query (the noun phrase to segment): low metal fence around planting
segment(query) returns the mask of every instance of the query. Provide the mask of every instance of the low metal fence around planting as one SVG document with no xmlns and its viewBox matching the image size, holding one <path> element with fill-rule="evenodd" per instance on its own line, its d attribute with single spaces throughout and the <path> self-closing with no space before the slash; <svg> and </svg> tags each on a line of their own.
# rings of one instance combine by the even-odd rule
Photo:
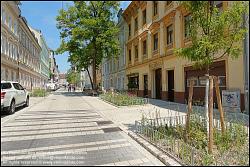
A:
<svg viewBox="0 0 250 167">
<path fill-rule="evenodd" d="M 197 148 L 197 145 L 207 145 L 207 138 L 200 139 L 199 143 L 189 143 L 185 141 L 182 135 L 178 134 L 174 135 L 174 136 L 169 134 L 169 131 L 173 130 L 173 128 L 185 127 L 186 119 L 186 115 L 181 116 L 169 117 L 165 117 L 154 119 L 146 119 L 139 121 L 135 121 L 135 129 L 136 133 L 150 142 L 156 146 L 163 151 L 166 152 L 179 162 L 180 164 L 187 165 L 249 165 L 249 127 L 242 124 L 238 124 L 229 122 L 226 122 L 226 129 L 230 131 L 230 139 L 234 139 L 240 140 L 244 139 L 244 141 L 236 141 L 235 144 L 240 143 L 241 146 L 237 147 L 237 149 L 228 151 L 220 152 L 217 150 L 211 155 L 207 153 L 207 148 L 205 149 Z M 199 122 L 206 132 L 206 121 L 204 117 L 197 115 L 191 115 L 190 120 L 194 120 Z M 218 130 L 220 132 L 220 121 L 215 119 L 214 118 L 213 123 L 214 130 Z M 217 142 L 218 135 L 221 133 L 217 133 L 214 136 Z M 225 144 L 223 140 L 227 140 L 223 138 L 220 144 Z M 169 128 L 167 133 L 166 128 Z"/>
</svg>

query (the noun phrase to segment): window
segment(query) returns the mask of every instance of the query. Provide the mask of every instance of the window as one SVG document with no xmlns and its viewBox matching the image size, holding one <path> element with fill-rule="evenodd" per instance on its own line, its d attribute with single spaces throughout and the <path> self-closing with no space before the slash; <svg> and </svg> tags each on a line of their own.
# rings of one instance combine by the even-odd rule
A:
<svg viewBox="0 0 250 167">
<path fill-rule="evenodd" d="M 13 85 L 16 90 L 20 90 L 19 84 L 17 83 L 13 83 Z"/>
<path fill-rule="evenodd" d="M 11 83 L 1 83 L 1 89 L 11 89 L 12 85 L 11 87 Z"/>
<path fill-rule="evenodd" d="M 167 45 L 169 45 L 173 43 L 173 25 L 171 25 L 167 27 Z"/>
<path fill-rule="evenodd" d="M 1 46 L 3 49 L 2 53 L 6 54 L 6 41 L 7 43 L 6 38 L 5 36 L 1 34 L 1 40 L 2 38 L 1 45 Z"/>
<path fill-rule="evenodd" d="M 135 60 L 138 60 L 138 46 L 136 44 L 135 49 Z"/>
<path fill-rule="evenodd" d="M 7 40 L 5 36 L 3 36 L 4 44 L 3 43 L 4 48 L 4 52 L 7 56 L 8 50 L 8 45 Z"/>
<path fill-rule="evenodd" d="M 131 36 L 131 24 L 129 24 L 129 36 Z"/>
<path fill-rule="evenodd" d="M 10 15 L 9 18 L 9 24 L 8 25 L 11 30 L 12 30 L 12 19 Z"/>
<path fill-rule="evenodd" d="M 135 33 L 138 29 L 138 20 L 139 19 L 135 18 Z"/>
<path fill-rule="evenodd" d="M 131 50 L 129 50 L 129 64 L 131 61 Z"/>
<path fill-rule="evenodd" d="M 190 25 L 191 17 L 192 16 L 188 15 L 184 17 L 184 36 L 185 38 L 189 38 L 190 36 Z"/>
<path fill-rule="evenodd" d="M 5 80 L 5 68 L 1 68 L 1 80 Z"/>
<path fill-rule="evenodd" d="M 1 33 L 1 53 L 3 53 L 3 46 L 4 42 L 3 41 L 3 37 Z"/>
<path fill-rule="evenodd" d="M 8 47 L 9 51 L 9 55 L 7 56 L 12 57 L 12 46 L 10 42 L 9 43 L 9 49 Z"/>
<path fill-rule="evenodd" d="M 2 15 L 1 16 L 3 23 L 7 24 L 6 23 L 6 13 L 3 7 L 2 11 Z M 1 5 L 1 7 L 2 7 L 2 6 Z"/>
<path fill-rule="evenodd" d="M 17 22 L 15 20 L 14 25 L 14 34 L 17 35 L 18 35 L 17 32 Z"/>
<path fill-rule="evenodd" d="M 194 81 L 194 85 L 192 86 L 197 87 L 198 85 L 198 78 L 196 77 L 190 77 L 192 78 L 188 78 L 186 82 L 187 82 L 187 87 L 190 87 L 191 83 L 191 79 L 192 80 Z"/>
<path fill-rule="evenodd" d="M 15 50 L 14 54 L 15 52 L 15 60 L 19 59 L 18 58 L 17 51 L 17 47 L 18 46 L 14 45 Z"/>
<path fill-rule="evenodd" d="M 154 1 L 153 4 L 153 16 L 156 16 L 158 13 L 158 2 Z"/>
<path fill-rule="evenodd" d="M 143 10 L 143 25 L 146 24 L 146 10 L 147 9 Z"/>
<path fill-rule="evenodd" d="M 157 50 L 158 48 L 158 33 L 156 33 L 155 35 L 154 33 L 153 39 L 154 41 L 153 50 Z"/>
<path fill-rule="evenodd" d="M 147 53 L 147 43 L 145 39 L 143 42 L 143 55 L 146 55 Z"/>
</svg>

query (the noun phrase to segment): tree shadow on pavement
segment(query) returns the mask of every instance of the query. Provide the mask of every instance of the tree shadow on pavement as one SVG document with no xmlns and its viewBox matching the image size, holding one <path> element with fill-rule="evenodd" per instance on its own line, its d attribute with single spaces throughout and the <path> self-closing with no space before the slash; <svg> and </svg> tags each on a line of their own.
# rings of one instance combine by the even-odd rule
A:
<svg viewBox="0 0 250 167">
<path fill-rule="evenodd" d="M 133 132 L 135 132 L 135 124 L 122 124 L 127 127 L 129 128 L 127 129 Z"/>
<path fill-rule="evenodd" d="M 178 103 L 167 101 L 156 99 L 149 99 L 148 102 L 149 100 L 149 104 L 162 108 L 176 111 L 181 112 L 182 112 L 186 113 L 187 111 L 187 105 L 185 104 Z"/>
</svg>

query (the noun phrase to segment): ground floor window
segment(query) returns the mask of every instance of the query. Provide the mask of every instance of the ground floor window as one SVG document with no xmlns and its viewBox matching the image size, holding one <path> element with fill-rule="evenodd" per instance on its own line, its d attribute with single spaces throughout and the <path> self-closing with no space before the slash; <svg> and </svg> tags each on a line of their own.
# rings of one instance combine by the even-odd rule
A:
<svg viewBox="0 0 250 167">
<path fill-rule="evenodd" d="M 134 89 L 139 89 L 139 76 L 135 76 L 133 77 L 128 77 L 128 82 L 129 80 L 128 85 L 128 89 L 134 90 L 132 89 L 136 90 Z"/>
</svg>

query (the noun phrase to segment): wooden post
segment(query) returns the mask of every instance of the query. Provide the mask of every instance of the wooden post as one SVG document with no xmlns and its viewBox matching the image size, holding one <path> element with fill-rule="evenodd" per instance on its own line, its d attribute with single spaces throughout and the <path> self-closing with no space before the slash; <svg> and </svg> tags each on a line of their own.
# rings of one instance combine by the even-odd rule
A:
<svg viewBox="0 0 250 167">
<path fill-rule="evenodd" d="M 209 129 L 208 144 L 208 151 L 211 155 L 212 154 L 213 140 L 213 77 L 209 76 Z"/>
<path fill-rule="evenodd" d="M 214 78 L 214 80 L 215 84 L 216 92 L 218 107 L 218 109 L 220 113 L 220 118 L 221 126 L 222 134 L 224 134 L 225 130 L 224 115 L 224 114 L 221 102 L 220 90 L 219 88 L 218 79 L 215 75 Z"/>
<path fill-rule="evenodd" d="M 187 142 L 188 137 L 189 129 L 190 116 L 192 111 L 192 102 L 193 90 L 194 80 L 190 80 L 189 94 L 188 105 L 188 110 L 187 114 L 186 127 L 185 139 Z"/>
</svg>

